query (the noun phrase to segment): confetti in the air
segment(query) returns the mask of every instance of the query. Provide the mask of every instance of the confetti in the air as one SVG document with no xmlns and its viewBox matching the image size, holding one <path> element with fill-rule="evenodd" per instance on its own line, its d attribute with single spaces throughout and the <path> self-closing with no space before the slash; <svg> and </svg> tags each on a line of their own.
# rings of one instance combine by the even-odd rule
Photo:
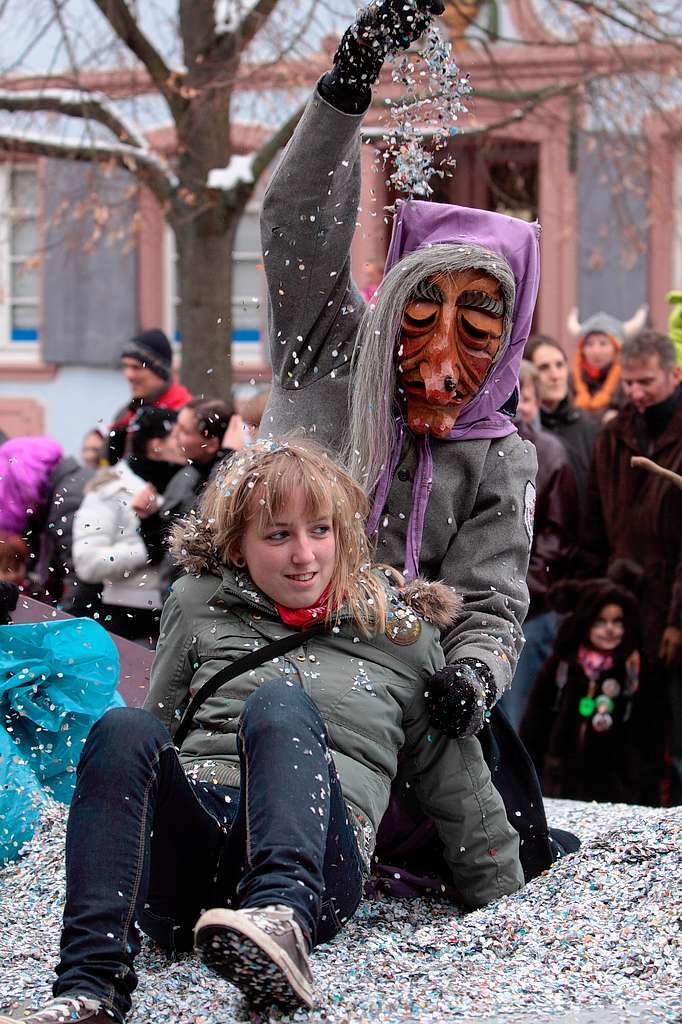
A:
<svg viewBox="0 0 682 1024">
<path fill-rule="evenodd" d="M 442 177 L 456 163 L 449 144 L 458 130 L 456 125 L 459 115 L 468 111 L 463 100 L 473 91 L 468 80 L 452 58 L 451 43 L 441 37 L 437 28 L 432 25 L 423 36 L 423 46 L 420 52 L 398 53 L 391 56 L 393 81 L 401 88 L 401 98 L 390 105 L 390 119 L 385 135 L 386 146 L 383 152 L 384 165 L 392 168 L 386 182 L 397 192 L 409 197 L 427 198 L 434 192 L 429 180 L 435 175 Z"/>
</svg>

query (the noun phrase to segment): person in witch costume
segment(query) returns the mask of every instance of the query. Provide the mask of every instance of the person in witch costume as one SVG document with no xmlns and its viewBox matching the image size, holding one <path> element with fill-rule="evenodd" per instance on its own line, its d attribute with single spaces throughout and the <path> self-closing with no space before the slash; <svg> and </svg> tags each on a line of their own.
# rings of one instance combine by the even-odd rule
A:
<svg viewBox="0 0 682 1024">
<path fill-rule="evenodd" d="M 268 187 L 262 208 L 261 231 L 269 298 L 272 389 L 260 434 L 276 436 L 302 426 L 341 452 L 373 503 L 367 530 L 375 541 L 377 558 L 400 569 L 408 580 L 418 575 L 444 580 L 464 595 L 464 614 L 442 637 L 448 665 L 430 681 L 429 700 L 433 722 L 451 736 L 480 735 L 498 786 L 512 815 L 524 804 L 522 857 L 527 878 L 546 868 L 553 858 L 545 820 L 534 772 L 524 749 L 518 751 L 523 781 L 513 781 L 502 763 L 506 746 L 517 742 L 503 719 L 496 737 L 484 729 L 493 708 L 510 683 L 523 640 L 521 626 L 529 603 L 526 576 L 532 532 L 536 465 L 534 447 L 520 438 L 511 417 L 523 349 L 530 329 L 539 280 L 539 225 L 490 212 L 422 201 L 403 202 L 398 206 L 383 282 L 367 308 L 350 274 L 350 253 L 360 192 L 360 126 L 385 56 L 416 39 L 442 5 L 426 0 L 406 4 L 390 1 L 364 9 L 342 38 L 331 71 L 322 77 Z"/>
</svg>

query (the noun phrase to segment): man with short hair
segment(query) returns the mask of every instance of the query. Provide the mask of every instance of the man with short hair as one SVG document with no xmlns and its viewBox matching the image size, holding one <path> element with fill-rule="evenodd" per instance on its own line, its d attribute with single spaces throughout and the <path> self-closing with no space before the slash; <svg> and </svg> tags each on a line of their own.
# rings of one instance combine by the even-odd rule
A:
<svg viewBox="0 0 682 1024">
<path fill-rule="evenodd" d="M 682 390 L 674 345 L 666 335 L 647 329 L 624 343 L 621 351 L 622 383 L 627 404 L 596 438 L 589 487 L 587 513 L 584 523 L 581 564 L 584 574 L 603 575 L 610 563 L 622 557 L 637 561 L 644 571 L 640 601 L 645 662 L 651 667 L 646 703 L 654 725 L 657 721 L 661 733 L 672 720 L 672 755 L 677 777 L 671 780 L 678 801 L 682 792 L 682 534 L 682 492 L 662 477 L 631 467 L 631 456 L 643 455 L 678 474 L 682 472 Z M 651 803 L 657 802 L 656 779 L 652 778 Z M 662 685 L 656 689 L 659 678 L 667 683 L 667 693 Z"/>
<path fill-rule="evenodd" d="M 170 342 L 163 331 L 157 328 L 146 330 L 135 336 L 124 346 L 121 355 L 121 368 L 130 387 L 131 401 L 119 411 L 109 429 L 108 447 L 109 461 L 113 464 L 121 458 L 124 450 L 126 430 L 136 411 L 144 405 L 178 411 L 192 399 L 191 393 L 182 385 L 172 380 L 172 350 Z"/>
</svg>

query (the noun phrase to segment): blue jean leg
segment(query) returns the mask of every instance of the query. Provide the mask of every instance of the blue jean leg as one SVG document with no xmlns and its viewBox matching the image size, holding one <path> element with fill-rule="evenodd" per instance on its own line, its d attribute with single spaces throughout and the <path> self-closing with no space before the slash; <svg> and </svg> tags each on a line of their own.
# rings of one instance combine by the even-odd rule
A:
<svg viewBox="0 0 682 1024">
<path fill-rule="evenodd" d="M 137 981 L 133 965 L 140 943 L 137 923 L 162 945 L 179 950 L 191 949 L 191 931 L 202 909 L 218 905 L 260 906 L 278 901 L 292 907 L 311 944 L 329 940 L 355 911 L 362 894 L 362 872 L 355 840 L 326 739 L 324 724 L 313 702 L 299 689 L 282 680 L 262 685 L 245 703 L 239 736 L 242 782 L 240 791 L 187 780 L 168 732 L 152 715 L 128 707 L 110 712 L 92 729 L 82 755 L 67 831 L 67 894 L 60 957 L 53 994 L 88 994 L 97 998 L 121 1020 L 126 1016 Z"/>
<path fill-rule="evenodd" d="M 518 732 L 533 684 L 542 666 L 552 651 L 557 628 L 558 618 L 555 612 L 547 612 L 526 621 L 523 627 L 525 641 L 510 688 L 505 692 L 500 700 L 500 705 L 516 730 Z"/>
<path fill-rule="evenodd" d="M 361 899 L 363 884 L 362 867 L 351 823 L 328 744 L 326 729 L 317 707 L 298 684 L 282 678 L 262 685 L 247 699 L 240 720 L 238 741 L 241 764 L 241 788 L 239 810 L 230 839 L 235 841 L 245 849 L 245 869 L 237 887 L 237 903 L 244 908 L 281 903 L 291 907 L 311 945 L 330 939 L 354 912 Z"/>
<path fill-rule="evenodd" d="M 156 718 L 138 709 L 122 708 L 109 711 L 91 730 L 79 764 L 77 785 L 69 812 L 66 846 L 66 898 L 59 964 L 53 994 L 77 993 L 94 995 L 121 1020 L 131 1005 L 130 997 L 137 983 L 132 963 L 141 943 L 137 925 L 150 913 L 151 931 L 166 944 L 174 944 L 174 931 L 184 936 L 178 947 L 189 948 L 191 929 L 202 907 L 213 902 L 212 885 L 220 854 L 230 828 L 233 811 L 217 787 L 202 787 L 187 780 L 167 729 Z M 152 870 L 157 888 L 164 890 L 165 902 L 158 914 L 147 904 Z"/>
</svg>

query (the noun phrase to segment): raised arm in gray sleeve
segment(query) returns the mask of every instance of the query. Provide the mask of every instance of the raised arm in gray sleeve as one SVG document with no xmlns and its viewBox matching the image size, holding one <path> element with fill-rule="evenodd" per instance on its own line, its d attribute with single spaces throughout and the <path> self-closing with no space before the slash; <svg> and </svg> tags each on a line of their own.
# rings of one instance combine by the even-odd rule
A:
<svg viewBox="0 0 682 1024">
<path fill-rule="evenodd" d="M 350 278 L 350 248 L 356 224 L 360 187 L 360 126 L 363 116 L 343 113 L 326 102 L 316 89 L 265 193 L 261 219 L 261 233 L 268 292 L 269 345 L 273 374 L 272 394 L 261 424 L 261 435 L 280 434 L 300 426 L 314 432 L 319 441 L 339 444 L 347 416 L 348 376 L 353 345 L 364 301 Z"/>
</svg>

